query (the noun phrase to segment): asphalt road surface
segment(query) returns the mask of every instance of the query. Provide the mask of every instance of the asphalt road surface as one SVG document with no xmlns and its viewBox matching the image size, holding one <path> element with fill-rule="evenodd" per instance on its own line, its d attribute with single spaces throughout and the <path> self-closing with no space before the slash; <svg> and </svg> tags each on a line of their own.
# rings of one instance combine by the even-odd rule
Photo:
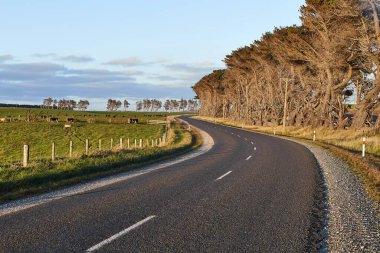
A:
<svg viewBox="0 0 380 253">
<path fill-rule="evenodd" d="M 214 147 L 207 153 L 190 160 L 159 170 L 84 193 L 60 199 L 0 217 L 0 252 L 172 252 L 304 252 L 308 243 L 311 215 L 318 178 L 318 165 L 312 154 L 301 145 L 285 140 L 195 120 L 187 119 L 190 123 L 210 134 L 215 142 Z"/>
</svg>

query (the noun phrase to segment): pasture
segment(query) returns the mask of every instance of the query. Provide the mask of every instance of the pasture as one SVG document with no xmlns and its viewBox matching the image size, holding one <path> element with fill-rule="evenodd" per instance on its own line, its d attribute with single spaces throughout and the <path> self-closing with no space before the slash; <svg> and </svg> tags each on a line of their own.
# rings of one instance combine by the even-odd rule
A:
<svg viewBox="0 0 380 253">
<path fill-rule="evenodd" d="M 120 146 L 120 137 L 126 146 L 128 138 L 132 147 L 135 139 L 139 140 L 142 139 L 144 145 L 163 136 L 165 124 L 147 124 L 148 120 L 152 122 L 164 122 L 166 114 L 161 113 L 131 112 L 90 112 L 68 111 L 40 109 L 0 108 L 0 118 L 6 118 L 12 120 L 0 123 L 0 167 L 9 165 L 22 161 L 23 145 L 26 144 L 30 146 L 30 156 L 31 160 L 48 159 L 51 155 L 51 146 L 54 141 L 56 148 L 56 154 L 57 158 L 64 158 L 69 156 L 69 142 L 73 141 L 73 157 L 79 157 L 85 153 L 85 143 L 87 138 L 89 141 L 89 155 L 99 151 L 99 140 L 101 140 L 101 146 L 102 150 L 107 150 L 111 149 L 111 139 L 114 148 Z M 138 119 L 139 124 L 127 124 L 130 118 Z M 49 117 L 59 118 L 58 122 L 49 122 L 45 119 Z M 74 122 L 66 123 L 67 118 L 74 119 Z M 64 127 L 68 125 L 71 127 Z"/>
</svg>

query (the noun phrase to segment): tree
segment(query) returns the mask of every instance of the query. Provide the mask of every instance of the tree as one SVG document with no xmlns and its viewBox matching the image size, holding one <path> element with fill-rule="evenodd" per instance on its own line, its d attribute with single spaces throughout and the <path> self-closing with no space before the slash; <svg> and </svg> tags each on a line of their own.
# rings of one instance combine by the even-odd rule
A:
<svg viewBox="0 0 380 253">
<path fill-rule="evenodd" d="M 126 112 L 128 108 L 129 108 L 130 104 L 127 100 L 124 100 L 123 105 Z"/>
</svg>

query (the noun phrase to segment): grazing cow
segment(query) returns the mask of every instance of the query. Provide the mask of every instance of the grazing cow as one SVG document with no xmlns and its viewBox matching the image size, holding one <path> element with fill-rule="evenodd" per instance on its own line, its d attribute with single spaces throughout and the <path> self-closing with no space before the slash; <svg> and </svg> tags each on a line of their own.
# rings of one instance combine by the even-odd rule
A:
<svg viewBox="0 0 380 253">
<path fill-rule="evenodd" d="M 49 117 L 48 120 L 48 122 L 57 122 L 55 123 L 59 122 L 59 118 L 53 117 Z"/>
<path fill-rule="evenodd" d="M 72 123 L 76 120 L 73 118 L 68 118 L 67 117 L 66 122 L 71 123 Z"/>
<path fill-rule="evenodd" d="M 129 118 L 128 121 L 129 124 L 137 124 L 138 123 L 138 119 L 136 118 Z"/>
</svg>

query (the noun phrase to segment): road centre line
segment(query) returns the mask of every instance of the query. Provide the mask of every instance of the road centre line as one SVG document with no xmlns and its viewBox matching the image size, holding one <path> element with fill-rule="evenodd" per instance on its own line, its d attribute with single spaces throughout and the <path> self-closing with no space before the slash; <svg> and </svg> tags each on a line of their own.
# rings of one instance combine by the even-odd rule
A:
<svg viewBox="0 0 380 253">
<path fill-rule="evenodd" d="M 132 230 L 135 229 L 143 224 L 156 217 L 155 215 L 152 215 L 138 222 L 124 230 L 118 233 L 99 243 L 88 249 L 86 252 L 91 252 L 95 251 L 108 244 L 122 236 L 126 234 Z"/>
<path fill-rule="evenodd" d="M 233 172 L 231 171 L 230 171 L 226 173 L 215 180 L 216 181 L 217 181 L 223 178 Z"/>
<path fill-rule="evenodd" d="M 251 156 L 250 156 L 246 158 L 247 161 L 253 157 Z"/>
</svg>

